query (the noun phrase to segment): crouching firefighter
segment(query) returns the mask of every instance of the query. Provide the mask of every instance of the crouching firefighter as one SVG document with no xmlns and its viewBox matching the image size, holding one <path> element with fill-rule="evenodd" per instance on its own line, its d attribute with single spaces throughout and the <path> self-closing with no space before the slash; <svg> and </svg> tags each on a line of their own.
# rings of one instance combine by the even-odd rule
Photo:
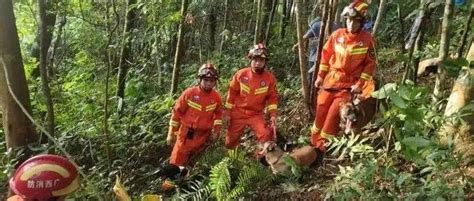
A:
<svg viewBox="0 0 474 201">
<path fill-rule="evenodd" d="M 228 125 L 225 144 L 226 148 L 233 149 L 237 147 L 240 143 L 240 139 L 245 127 L 249 126 L 253 131 L 260 146 L 266 147 L 275 140 L 278 97 L 276 86 L 276 80 L 273 74 L 266 69 L 268 64 L 269 52 L 267 48 L 262 44 L 256 44 L 249 52 L 247 56 L 250 61 L 250 66 L 237 71 L 234 75 L 230 83 L 227 100 L 225 106 L 226 107 L 225 118 Z M 265 108 L 270 117 L 270 127 L 267 127 L 264 116 Z"/>
<path fill-rule="evenodd" d="M 361 1 L 357 1 L 345 7 L 341 15 L 345 18 L 346 28 L 342 28 L 335 31 L 324 45 L 317 78 L 315 82 L 315 87 L 320 89 L 317 100 L 315 121 L 311 129 L 311 143 L 316 149 L 318 153 L 318 161 L 322 160 L 322 155 L 326 151 L 325 144 L 327 140 L 336 136 L 340 129 L 340 117 L 339 113 L 341 104 L 349 102 L 353 94 L 359 94 L 367 88 L 373 88 L 372 76 L 374 75 L 376 63 L 375 58 L 374 41 L 371 34 L 362 30 L 366 12 L 368 5 Z"/>
<path fill-rule="evenodd" d="M 221 129 L 223 108 L 221 98 L 217 91 L 214 88 L 218 79 L 218 73 L 212 64 L 208 63 L 201 66 L 197 73 L 198 84 L 185 90 L 178 99 L 172 110 L 172 114 L 168 133 L 167 142 L 168 145 L 174 145 L 170 159 L 170 164 L 162 170 L 167 179 L 162 187 L 165 189 L 174 188 L 171 180 L 187 174 L 186 164 L 187 166 L 190 158 L 203 151 L 209 145 L 217 140 Z"/>
</svg>

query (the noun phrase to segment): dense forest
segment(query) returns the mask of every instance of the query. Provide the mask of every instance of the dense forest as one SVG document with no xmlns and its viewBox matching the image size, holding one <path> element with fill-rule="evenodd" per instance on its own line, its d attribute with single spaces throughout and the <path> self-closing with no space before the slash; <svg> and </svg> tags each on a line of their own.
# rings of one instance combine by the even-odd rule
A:
<svg viewBox="0 0 474 201">
<path fill-rule="evenodd" d="M 289 170 L 281 174 L 273 174 L 271 169 L 255 158 L 256 143 L 250 130 L 246 130 L 239 147 L 233 151 L 224 147 L 225 123 L 218 140 L 202 152 L 190 168 L 189 175 L 176 182 L 176 189 L 165 191 L 161 188 L 164 179 L 159 176 L 162 167 L 169 163 L 172 147 L 166 141 L 173 106 L 184 89 L 197 84 L 196 73 L 203 63 L 213 63 L 219 74 L 216 89 L 225 101 L 231 79 L 236 71 L 250 65 L 246 54 L 256 43 L 264 43 L 269 51 L 268 69 L 275 75 L 279 100 L 277 124 L 277 145 L 287 152 L 309 144 L 317 92 L 307 72 L 310 43 L 305 42 L 303 36 L 313 20 L 320 19 L 322 29 L 318 35 L 322 45 L 331 33 L 331 24 L 342 24 L 340 16 L 343 9 L 351 0 L 90 0 L 0 0 L 0 99 L 2 122 L 0 128 L 0 199 L 5 200 L 10 195 L 8 183 L 19 163 L 34 155 L 48 153 L 66 156 L 77 165 L 81 179 L 81 187 L 67 198 L 77 200 L 117 200 L 113 189 L 117 182 L 136 201 L 146 195 L 155 194 L 166 200 L 379 200 L 474 200 L 474 57 L 473 26 L 474 2 L 468 0 L 369 0 L 367 17 L 375 43 L 376 73 L 376 91 L 372 93 L 377 105 L 376 115 L 361 130 L 347 134 L 341 133 L 328 143 L 326 155 L 319 167 L 301 167 L 290 160 L 286 160 Z"/>
</svg>

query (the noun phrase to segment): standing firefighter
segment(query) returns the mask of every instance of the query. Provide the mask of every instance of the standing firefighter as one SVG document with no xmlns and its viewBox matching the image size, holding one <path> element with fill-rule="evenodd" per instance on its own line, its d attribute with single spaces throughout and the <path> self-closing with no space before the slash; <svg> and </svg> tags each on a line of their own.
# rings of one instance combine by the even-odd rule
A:
<svg viewBox="0 0 474 201">
<path fill-rule="evenodd" d="M 339 112 L 341 103 L 348 102 L 353 94 L 361 93 L 363 88 L 365 94 L 367 89 L 373 89 L 373 83 L 372 79 L 375 69 L 375 58 L 374 41 L 371 34 L 362 30 L 362 25 L 364 22 L 367 11 L 367 4 L 361 1 L 356 1 L 343 9 L 342 15 L 345 19 L 347 28 L 342 28 L 335 31 L 329 38 L 323 48 L 321 61 L 318 76 L 315 82 L 315 87 L 320 89 L 317 99 L 316 116 L 311 132 L 311 143 L 321 153 L 325 153 L 325 142 L 330 138 L 334 137 L 339 131 L 339 125 L 340 119 Z"/>
<path fill-rule="evenodd" d="M 278 97 L 276 87 L 276 80 L 271 72 L 265 69 L 268 64 L 269 53 L 267 48 L 262 44 L 257 44 L 249 52 L 247 57 L 251 61 L 250 66 L 237 71 L 234 75 L 230 83 L 227 100 L 225 106 L 227 110 L 225 115 L 229 118 L 225 144 L 226 148 L 233 149 L 237 147 L 240 143 L 239 141 L 245 127 L 248 126 L 253 130 L 260 145 L 269 144 L 268 142 L 275 140 L 273 132 L 267 127 L 264 118 L 264 111 L 266 107 L 270 117 L 271 128 L 276 129 L 276 122 Z"/>
<path fill-rule="evenodd" d="M 223 108 L 220 96 L 214 88 L 218 79 L 218 73 L 212 64 L 208 63 L 203 65 L 199 69 L 197 77 L 199 81 L 198 85 L 186 89 L 178 99 L 172 111 L 169 130 L 167 140 L 167 144 L 172 145 L 176 140 L 170 159 L 170 165 L 164 168 L 164 172 L 167 177 L 173 177 L 173 175 L 185 175 L 187 171 L 184 167 L 188 162 L 191 156 L 200 153 L 210 142 L 214 142 L 218 139 L 222 123 L 222 114 Z M 169 184 L 168 188 L 173 186 L 170 182 L 164 184 Z"/>
</svg>

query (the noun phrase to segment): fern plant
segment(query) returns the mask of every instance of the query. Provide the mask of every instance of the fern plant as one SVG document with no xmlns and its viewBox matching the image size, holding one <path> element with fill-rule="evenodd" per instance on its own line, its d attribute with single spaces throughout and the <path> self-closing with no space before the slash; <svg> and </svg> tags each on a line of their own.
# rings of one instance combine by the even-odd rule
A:
<svg viewBox="0 0 474 201">
<path fill-rule="evenodd" d="M 255 189 L 266 184 L 272 179 L 272 175 L 269 169 L 263 166 L 254 160 L 248 160 L 244 152 L 235 149 L 229 151 L 227 156 L 223 158 L 211 168 L 209 178 L 208 180 L 197 180 L 190 183 L 189 190 L 182 190 L 182 192 L 178 192 L 179 196 L 175 199 L 188 200 L 198 200 L 215 199 L 219 201 L 231 200 L 235 200 L 248 194 L 251 189 Z M 209 152 L 205 154 L 212 154 L 213 150 Z M 212 157 L 206 158 L 211 160 Z"/>
<path fill-rule="evenodd" d="M 224 158 L 223 160 L 214 167 L 212 168 L 210 178 L 210 187 L 212 191 L 212 195 L 216 197 L 218 201 L 219 200 L 227 200 L 227 194 L 230 190 L 231 186 L 231 176 L 229 170 L 229 166 L 231 165 L 231 161 L 230 158 Z"/>
<path fill-rule="evenodd" d="M 206 184 L 206 180 L 195 180 L 189 182 L 189 190 L 185 189 L 179 190 L 181 189 L 178 189 L 177 198 L 176 200 L 190 200 L 197 201 L 206 200 L 210 197 L 211 193 L 211 191 L 210 187 Z"/>
<path fill-rule="evenodd" d="M 359 158 L 363 158 L 368 156 L 374 153 L 374 150 L 372 146 L 364 143 L 370 139 L 368 138 L 364 138 L 360 139 L 360 135 L 356 135 L 353 133 L 347 137 L 345 136 L 338 138 L 331 139 L 329 142 L 328 149 L 332 156 L 338 157 L 338 160 L 342 160 L 346 155 L 349 155 L 350 159 L 353 160 L 355 156 L 359 156 Z"/>
</svg>

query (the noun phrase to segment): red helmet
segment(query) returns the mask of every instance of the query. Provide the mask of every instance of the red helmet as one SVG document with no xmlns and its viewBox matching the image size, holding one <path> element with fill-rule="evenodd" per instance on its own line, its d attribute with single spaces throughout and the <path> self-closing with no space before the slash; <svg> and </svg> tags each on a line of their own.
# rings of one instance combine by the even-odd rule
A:
<svg viewBox="0 0 474 201">
<path fill-rule="evenodd" d="M 204 64 L 199 68 L 197 77 L 201 79 L 204 78 L 212 78 L 217 80 L 218 78 L 218 73 L 216 69 L 214 68 L 213 64 L 209 63 L 205 63 L 207 64 Z"/>
<path fill-rule="evenodd" d="M 270 58 L 269 57 L 269 52 L 268 50 L 263 43 L 258 43 L 260 44 L 256 44 L 249 52 L 247 56 L 250 60 L 251 59 L 255 57 L 258 57 L 266 59 Z"/>
<path fill-rule="evenodd" d="M 9 184 L 14 193 L 25 199 L 48 199 L 54 197 L 58 197 L 67 195 L 79 188 L 79 176 L 76 168 L 70 161 L 63 157 L 55 155 L 45 154 L 41 154 L 33 157 L 27 160 L 20 165 L 15 172 L 14 176 L 10 180 Z"/>
<path fill-rule="evenodd" d="M 345 17 L 349 17 L 359 19 L 363 19 L 366 17 L 368 9 L 368 4 L 361 0 L 357 0 L 352 3 L 344 8 L 341 14 L 341 16 Z"/>
</svg>

